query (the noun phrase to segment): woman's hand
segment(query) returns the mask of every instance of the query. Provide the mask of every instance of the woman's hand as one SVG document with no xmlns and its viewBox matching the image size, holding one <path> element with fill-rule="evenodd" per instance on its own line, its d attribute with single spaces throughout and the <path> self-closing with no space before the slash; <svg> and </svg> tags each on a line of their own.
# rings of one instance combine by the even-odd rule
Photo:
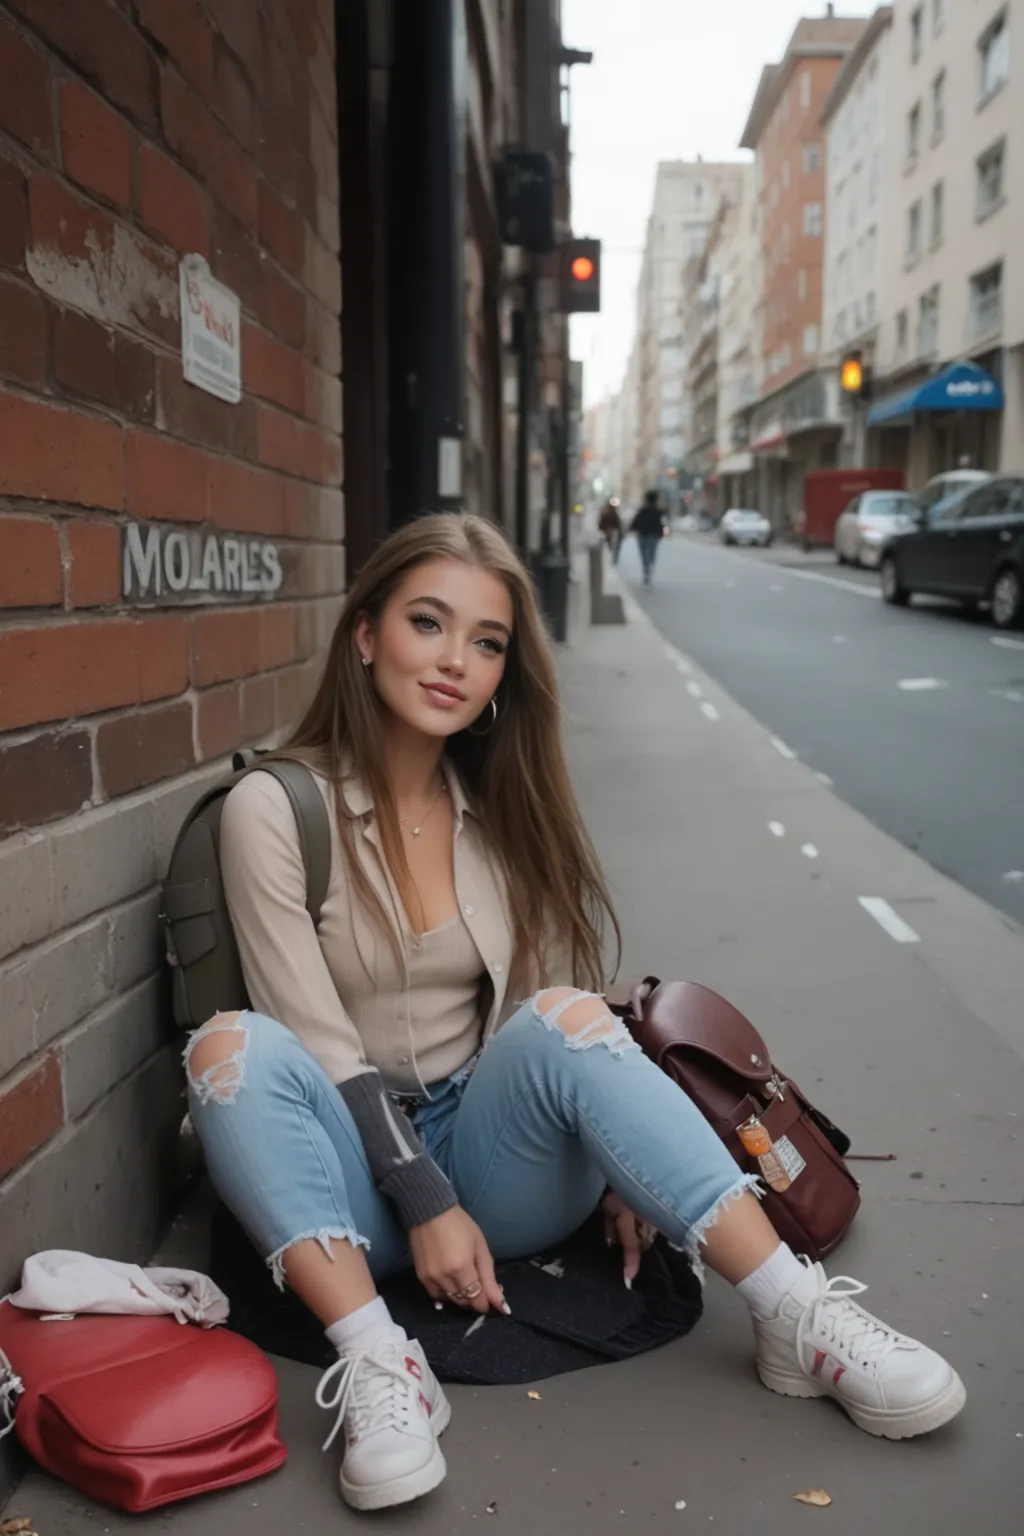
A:
<svg viewBox="0 0 1024 1536">
<path fill-rule="evenodd" d="M 636 1215 L 614 1192 L 610 1191 L 602 1198 L 601 1207 L 604 1217 L 606 1242 L 609 1246 L 620 1245 L 623 1251 L 625 1284 L 630 1290 L 640 1267 L 642 1255 L 653 1243 L 657 1234 L 656 1229 Z"/>
<path fill-rule="evenodd" d="M 503 1292 L 495 1277 L 494 1264 L 481 1229 L 460 1206 L 455 1206 L 433 1220 L 410 1229 L 408 1237 L 417 1276 L 431 1297 L 438 1302 L 449 1300 L 484 1314 L 492 1308 L 509 1314 Z M 463 1296 L 458 1294 L 468 1289 L 476 1294 Z"/>
</svg>

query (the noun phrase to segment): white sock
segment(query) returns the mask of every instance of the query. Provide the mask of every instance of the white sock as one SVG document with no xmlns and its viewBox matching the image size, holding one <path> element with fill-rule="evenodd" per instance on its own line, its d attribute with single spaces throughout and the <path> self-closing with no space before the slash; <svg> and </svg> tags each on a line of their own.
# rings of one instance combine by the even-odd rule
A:
<svg viewBox="0 0 1024 1536">
<path fill-rule="evenodd" d="M 786 1242 L 780 1244 L 776 1251 L 745 1279 L 734 1287 L 755 1316 L 764 1321 L 778 1316 L 784 1298 L 808 1273 Z"/>
<path fill-rule="evenodd" d="M 355 1348 L 364 1348 L 377 1334 L 397 1330 L 398 1325 L 394 1323 L 386 1304 L 379 1295 L 325 1329 L 326 1337 L 335 1347 L 341 1355 L 352 1353 Z"/>
</svg>

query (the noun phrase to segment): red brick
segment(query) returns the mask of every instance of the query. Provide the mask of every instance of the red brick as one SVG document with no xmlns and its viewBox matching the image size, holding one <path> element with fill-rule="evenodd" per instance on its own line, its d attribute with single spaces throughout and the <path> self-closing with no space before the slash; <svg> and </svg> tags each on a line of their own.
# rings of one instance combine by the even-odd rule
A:
<svg viewBox="0 0 1024 1536">
<path fill-rule="evenodd" d="M 241 688 L 236 682 L 228 686 L 201 692 L 197 704 L 197 729 L 201 761 L 223 756 L 236 749 L 244 741 L 241 708 Z"/>
<path fill-rule="evenodd" d="M 272 401 L 300 415 L 305 408 L 305 383 L 303 373 L 303 359 L 299 353 L 283 345 L 254 326 L 246 324 L 243 329 L 242 346 L 243 383 L 248 392 Z"/>
<path fill-rule="evenodd" d="M 163 47 L 185 75 L 207 99 L 212 95 L 214 83 L 213 51 L 214 33 L 195 0 L 137 0 L 138 19 L 142 27 Z"/>
<path fill-rule="evenodd" d="M 147 144 L 139 148 L 137 210 L 140 222 L 147 230 L 182 254 L 195 252 L 208 257 L 210 248 L 206 199 L 202 188 L 171 160 L 154 147 Z"/>
<path fill-rule="evenodd" d="M 155 405 L 155 358 L 150 348 L 74 310 L 57 312 L 54 329 L 54 377 L 64 389 L 101 403 L 137 421 L 152 422 Z"/>
<path fill-rule="evenodd" d="M 4 82 L 0 96 L 0 126 L 14 137 L 38 151 L 51 155 L 54 143 L 51 72 L 45 60 L 22 34 L 14 30 L 6 19 L 0 17 L 0 81 Z"/>
<path fill-rule="evenodd" d="M 263 268 L 261 292 L 256 312 L 262 324 L 290 346 L 302 347 L 306 338 L 306 297 L 302 289 L 293 283 L 271 261 L 266 261 Z"/>
<path fill-rule="evenodd" d="M 302 57 L 307 59 L 311 57 L 317 45 L 316 21 L 314 13 L 308 0 L 286 0 L 286 9 L 288 21 Z"/>
<path fill-rule="evenodd" d="M 241 722 L 240 741 L 245 742 L 256 741 L 270 734 L 274 729 L 276 722 L 276 684 L 273 676 L 256 676 L 243 683 L 241 691 Z"/>
<path fill-rule="evenodd" d="M 131 168 L 132 138 L 126 123 L 96 95 L 75 82 L 64 80 L 60 89 L 60 114 L 63 166 L 66 174 L 93 193 L 121 208 L 127 208 L 131 202 Z"/>
<path fill-rule="evenodd" d="M 310 296 L 307 303 L 305 355 L 329 374 L 338 375 L 341 371 L 341 345 L 340 324 L 337 316 L 328 312 L 314 297 Z"/>
<path fill-rule="evenodd" d="M 295 202 L 299 184 L 298 155 L 283 122 L 264 107 L 258 145 L 259 170 L 290 202 Z"/>
<path fill-rule="evenodd" d="M 133 517 L 183 522 L 201 522 L 206 514 L 207 482 L 212 462 L 207 455 L 159 434 L 129 429 L 126 435 L 125 452 L 128 509 Z"/>
<path fill-rule="evenodd" d="M 74 412 L 0 393 L 0 441 L 4 446 L 0 458 L 0 494 L 122 510 L 124 503 L 124 472 L 121 428 Z"/>
<path fill-rule="evenodd" d="M 239 4 L 237 0 L 209 0 L 208 7 L 220 32 L 231 50 L 239 60 L 257 90 L 261 90 L 264 82 L 266 62 L 265 25 L 255 5 Z"/>
<path fill-rule="evenodd" d="M 153 57 L 134 26 L 107 0 L 9 0 L 9 5 L 49 41 L 57 52 L 71 61 L 102 94 L 148 128 L 157 126 L 157 69 Z"/>
<path fill-rule="evenodd" d="M 219 527 L 234 532 L 258 533 L 273 537 L 284 533 L 286 520 L 283 482 L 278 477 L 229 459 L 212 460 L 209 485 L 208 518 Z"/>
<path fill-rule="evenodd" d="M 319 300 L 332 317 L 337 316 L 341 308 L 341 272 L 339 260 L 310 232 L 307 244 L 304 278 L 305 285 Z"/>
<path fill-rule="evenodd" d="M 257 454 L 259 463 L 292 475 L 303 476 L 305 464 L 299 422 L 281 412 L 266 406 L 259 406 L 257 422 Z"/>
<path fill-rule="evenodd" d="M 80 716 L 138 702 L 138 669 L 131 622 L 117 622 L 65 624 L 8 631 L 0 635 L 0 730 L 10 730 L 51 720 Z"/>
<path fill-rule="evenodd" d="M 92 764 L 91 743 L 87 730 L 49 732 L 0 749 L 0 831 L 6 832 L 39 824 L 75 812 L 90 800 L 92 792 Z"/>
<path fill-rule="evenodd" d="M 210 103 L 217 114 L 250 156 L 254 152 L 257 136 L 258 114 L 254 95 L 242 69 L 224 40 L 218 36 L 214 42 L 214 70 L 215 80 Z"/>
<path fill-rule="evenodd" d="M 305 219 L 311 226 L 315 224 L 319 192 L 313 167 L 310 161 L 302 155 L 299 155 L 296 168 L 296 205 Z M 338 197 L 337 190 L 333 196 Z"/>
<path fill-rule="evenodd" d="M 172 434 L 192 442 L 245 459 L 252 458 L 255 442 L 255 402 L 244 397 L 237 405 L 225 402 L 184 381 L 179 359 L 162 358 L 158 366 L 158 383 L 163 427 Z"/>
<path fill-rule="evenodd" d="M 136 622 L 134 640 L 138 662 L 140 699 L 143 703 L 178 695 L 187 687 L 189 678 L 189 636 L 187 618 L 177 616 L 169 617 L 153 615 Z"/>
<path fill-rule="evenodd" d="M 192 702 L 180 702 L 142 711 L 135 711 L 100 725 L 96 734 L 97 761 L 102 787 L 109 799 L 181 773 L 194 765 Z"/>
<path fill-rule="evenodd" d="M 258 227 L 260 240 L 295 280 L 302 281 L 306 256 L 306 226 L 296 210 L 287 206 L 266 178 L 261 178 L 258 187 Z"/>
<path fill-rule="evenodd" d="M 62 603 L 63 590 L 59 533 L 56 525 L 48 520 L 0 514 L 0 608 L 53 606 Z"/>
<path fill-rule="evenodd" d="M 305 712 L 316 688 L 322 669 L 318 658 L 309 662 L 284 669 L 274 674 L 276 685 L 276 712 L 278 729 L 296 724 Z"/>
<path fill-rule="evenodd" d="M 82 608 L 116 604 L 121 599 L 121 538 L 119 526 L 114 523 L 86 520 L 71 521 L 65 527 L 68 597 L 71 608 Z"/>
<path fill-rule="evenodd" d="M 296 658 L 296 608 L 291 604 L 274 604 L 263 609 L 260 615 L 261 623 L 261 670 L 269 671 L 292 663 Z"/>
<path fill-rule="evenodd" d="M 0 377 L 40 389 L 46 380 L 48 334 L 46 305 L 35 291 L 0 275 Z"/>
<path fill-rule="evenodd" d="M 201 688 L 230 679 L 252 675 L 260 670 L 261 656 L 260 612 L 256 610 L 224 611 L 200 614 L 193 620 L 192 639 L 192 680 L 194 685 Z"/>
<path fill-rule="evenodd" d="M 239 146 L 227 135 L 207 108 L 172 70 L 164 69 L 161 92 L 163 121 L 168 141 L 186 165 L 202 178 L 213 193 L 246 228 L 255 231 L 257 224 L 256 172 L 253 165 Z"/>
<path fill-rule="evenodd" d="M 254 313 L 258 311 L 263 293 L 263 263 L 258 246 L 237 221 L 218 205 L 214 204 L 211 217 L 212 239 L 211 269 L 216 277 L 237 293 L 244 310 Z"/>
<path fill-rule="evenodd" d="M 335 50 L 335 12 L 334 8 L 335 0 L 316 0 L 317 18 L 332 56 Z"/>
<path fill-rule="evenodd" d="M 28 203 L 25 177 L 19 166 L 0 153 L 0 266 L 22 271 L 26 268 L 25 255 L 29 239 Z"/>
<path fill-rule="evenodd" d="M 340 486 L 342 479 L 342 446 L 339 436 L 310 425 L 301 425 L 300 430 L 301 451 L 304 467 L 301 472 L 305 478 L 311 479 L 323 485 Z"/>
<path fill-rule="evenodd" d="M 37 1066 L 0 1094 L 0 1179 L 24 1162 L 30 1154 L 51 1138 L 64 1123 L 64 1110 L 61 1071 L 58 1057 L 51 1053 Z"/>
</svg>

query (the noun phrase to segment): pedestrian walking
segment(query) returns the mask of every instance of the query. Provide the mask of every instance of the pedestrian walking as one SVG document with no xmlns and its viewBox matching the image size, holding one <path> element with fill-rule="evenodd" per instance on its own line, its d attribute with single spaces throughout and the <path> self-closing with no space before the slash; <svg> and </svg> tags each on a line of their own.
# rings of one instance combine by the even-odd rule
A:
<svg viewBox="0 0 1024 1536">
<path fill-rule="evenodd" d="M 618 564 L 623 538 L 623 526 L 619 498 L 613 497 L 607 501 L 600 514 L 598 528 L 608 546 L 614 565 Z"/>
<path fill-rule="evenodd" d="M 651 490 L 646 493 L 644 503 L 634 517 L 631 529 L 637 536 L 645 585 L 651 584 L 660 542 L 668 534 L 668 520 L 666 514 L 659 504 L 657 491 Z"/>
<path fill-rule="evenodd" d="M 331 817 L 330 879 L 318 929 L 307 912 L 303 851 L 287 793 L 270 773 L 252 771 L 225 798 L 221 831 L 221 871 L 252 1010 L 219 1015 L 194 1034 L 187 1051 L 188 1103 L 214 1185 L 273 1271 L 317 1315 L 338 1355 L 315 1393 L 342 1444 L 341 1493 L 358 1510 L 401 1504 L 435 1488 L 447 1471 L 438 1439 L 452 1412 L 419 1344 L 396 1325 L 375 1286 L 390 1274 L 412 1269 L 439 1308 L 508 1313 L 494 1261 L 534 1254 L 570 1235 L 600 1203 L 631 1281 L 652 1228 L 732 1283 L 752 1314 L 758 1371 L 766 1387 L 792 1397 L 832 1397 L 868 1432 L 898 1439 L 936 1428 L 960 1411 L 965 1391 L 949 1364 L 860 1308 L 861 1285 L 800 1261 L 769 1225 L 753 1187 L 694 1103 L 637 1046 L 604 1001 L 603 940 L 619 935 L 606 886 L 578 812 L 564 759 L 555 673 L 529 575 L 493 524 L 474 517 L 427 516 L 398 531 L 373 554 L 351 586 L 314 699 L 283 754 L 312 768 Z"/>
</svg>

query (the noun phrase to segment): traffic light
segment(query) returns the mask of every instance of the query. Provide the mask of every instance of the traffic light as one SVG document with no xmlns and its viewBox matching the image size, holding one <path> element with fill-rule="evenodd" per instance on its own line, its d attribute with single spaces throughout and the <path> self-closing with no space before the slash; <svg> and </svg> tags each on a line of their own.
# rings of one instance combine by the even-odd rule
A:
<svg viewBox="0 0 1024 1536">
<path fill-rule="evenodd" d="M 562 245 L 562 308 L 565 313 L 600 312 L 600 298 L 601 242 L 597 239 L 575 238 Z"/>
<path fill-rule="evenodd" d="M 870 368 L 865 365 L 860 351 L 852 351 L 844 356 L 840 370 L 840 383 L 844 394 L 853 399 L 864 400 L 870 398 L 872 381 Z"/>
</svg>

